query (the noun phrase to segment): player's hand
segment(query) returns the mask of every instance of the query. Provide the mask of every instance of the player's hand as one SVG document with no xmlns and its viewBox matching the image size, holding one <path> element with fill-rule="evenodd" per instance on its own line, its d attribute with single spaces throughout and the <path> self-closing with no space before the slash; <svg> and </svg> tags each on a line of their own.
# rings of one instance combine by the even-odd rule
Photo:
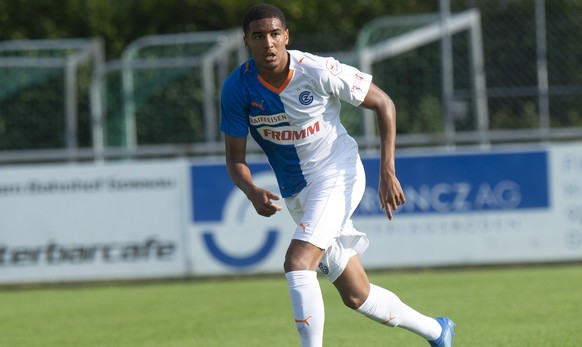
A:
<svg viewBox="0 0 582 347">
<path fill-rule="evenodd" d="M 274 204 L 272 200 L 281 200 L 280 196 L 269 191 L 258 187 L 254 187 L 248 194 L 247 196 L 252 203 L 257 213 L 262 216 L 269 217 L 281 210 L 282 210 L 282 206 Z"/>
<path fill-rule="evenodd" d="M 381 206 L 386 212 L 388 218 L 392 221 L 393 215 L 393 211 L 397 210 L 399 205 L 403 205 L 406 201 L 401 185 L 399 181 L 395 175 L 381 175 L 378 189 Z"/>
</svg>

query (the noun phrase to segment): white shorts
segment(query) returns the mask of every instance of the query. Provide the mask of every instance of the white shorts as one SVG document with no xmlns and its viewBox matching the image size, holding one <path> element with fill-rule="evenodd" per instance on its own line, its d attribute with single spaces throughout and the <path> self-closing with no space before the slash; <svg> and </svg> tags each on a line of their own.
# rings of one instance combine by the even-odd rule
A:
<svg viewBox="0 0 582 347">
<path fill-rule="evenodd" d="M 357 164 L 323 172 L 315 179 L 309 182 L 305 188 L 296 195 L 285 199 L 286 205 L 292 217 L 298 226 L 292 238 L 305 241 L 325 250 L 319 269 L 332 283 L 342 274 L 351 256 L 360 255 L 367 249 L 369 243 L 365 233 L 359 232 L 354 228 L 351 217 L 362 198 L 365 188 L 365 171 L 358 156 Z"/>
</svg>

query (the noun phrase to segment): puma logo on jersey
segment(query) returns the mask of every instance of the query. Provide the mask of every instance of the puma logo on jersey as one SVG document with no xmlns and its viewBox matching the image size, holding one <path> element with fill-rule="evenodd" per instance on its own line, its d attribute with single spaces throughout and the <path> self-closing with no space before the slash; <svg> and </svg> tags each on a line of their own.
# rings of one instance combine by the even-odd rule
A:
<svg viewBox="0 0 582 347">
<path fill-rule="evenodd" d="M 256 107 L 262 110 L 263 111 L 265 111 L 263 104 L 264 104 L 264 99 L 263 101 L 262 99 L 260 104 L 253 101 L 251 101 L 251 105 L 252 107 Z"/>
<path fill-rule="evenodd" d="M 246 61 L 244 74 L 249 73 L 247 72 L 252 72 L 252 70 L 250 68 L 250 64 L 251 63 L 247 62 Z"/>
</svg>

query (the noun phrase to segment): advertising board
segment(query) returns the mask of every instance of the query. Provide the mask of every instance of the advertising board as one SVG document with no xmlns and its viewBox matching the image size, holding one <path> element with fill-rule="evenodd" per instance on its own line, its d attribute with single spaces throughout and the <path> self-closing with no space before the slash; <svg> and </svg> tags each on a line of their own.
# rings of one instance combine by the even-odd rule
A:
<svg viewBox="0 0 582 347">
<path fill-rule="evenodd" d="M 269 273 L 282 271 L 284 255 L 294 229 L 294 222 L 285 210 L 267 218 L 258 215 L 245 195 L 233 185 L 229 178 L 225 165 L 221 163 L 212 165 L 193 165 L 191 170 L 192 206 L 191 242 L 193 265 L 193 270 L 196 275 L 216 275 L 250 273 Z M 250 163 L 255 184 L 272 191 L 278 193 L 278 188 L 275 177 L 266 163 Z M 284 206 L 283 200 L 277 202 Z"/>
<path fill-rule="evenodd" d="M 379 205 L 377 192 L 379 160 L 373 157 L 362 158 L 368 181 L 363 200 L 353 216 L 355 226 L 368 234 L 371 244 L 362 259 L 367 268 L 454 266 L 581 260 L 582 256 L 582 146 L 575 144 L 546 148 L 423 155 L 402 155 L 397 158 L 398 175 L 408 200 L 395 214 L 391 223 Z M 249 201 L 230 181 L 224 165 L 192 165 L 192 208 L 190 234 L 194 274 L 211 275 L 281 272 L 285 252 L 295 224 L 285 211 L 269 218 L 258 217 Z M 257 162 L 249 164 L 258 185 L 278 193 L 274 176 L 266 163 Z"/>
<path fill-rule="evenodd" d="M 282 272 L 284 256 L 295 226 L 282 200 L 283 211 L 268 218 L 259 216 L 244 194 L 232 184 L 223 162 L 199 163 L 178 160 L 108 164 L 41 165 L 0 169 L 0 284 L 236 275 Z M 397 155 L 397 171 L 408 202 L 395 212 L 393 221 L 389 221 L 379 205 L 377 189 L 379 164 L 378 157 L 363 157 L 367 178 L 365 195 L 353 216 L 354 225 L 368 235 L 371 244 L 361 259 L 367 268 L 395 268 L 582 261 L 582 144 L 554 144 L 548 147 L 526 148 L 515 150 Z M 275 177 L 266 161 L 249 162 L 255 184 L 278 193 Z"/>
<path fill-rule="evenodd" d="M 162 163 L 52 166 L 40 166 L 4 169 L 0 170 L 0 283 L 8 283 L 99 280 L 164 277 L 185 274 L 186 266 L 183 243 L 185 192 L 186 163 Z"/>
</svg>

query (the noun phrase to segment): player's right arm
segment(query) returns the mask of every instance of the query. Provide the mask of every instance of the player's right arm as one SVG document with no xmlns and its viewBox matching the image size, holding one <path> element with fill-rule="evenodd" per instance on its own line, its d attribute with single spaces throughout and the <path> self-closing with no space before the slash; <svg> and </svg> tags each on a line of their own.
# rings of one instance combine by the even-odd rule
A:
<svg viewBox="0 0 582 347">
<path fill-rule="evenodd" d="M 222 115 L 220 128 L 225 135 L 226 166 L 230 177 L 234 183 L 247 197 L 251 202 L 258 214 L 267 218 L 283 208 L 277 205 L 273 204 L 272 200 L 280 200 L 279 196 L 271 192 L 254 185 L 251 172 L 246 162 L 246 149 L 248 130 L 248 117 L 250 100 L 245 93 L 245 86 L 244 77 L 247 65 L 243 64 L 226 79 L 224 83 L 221 95 L 221 110 Z"/>
<path fill-rule="evenodd" d="M 272 200 L 277 200 L 281 199 L 278 195 L 257 186 L 253 182 L 251 172 L 246 162 L 246 138 L 238 138 L 225 134 L 226 166 L 231 179 L 234 183 L 247 197 L 253 205 L 257 213 L 262 216 L 269 217 L 282 209 L 282 207 L 273 203 Z"/>
</svg>

